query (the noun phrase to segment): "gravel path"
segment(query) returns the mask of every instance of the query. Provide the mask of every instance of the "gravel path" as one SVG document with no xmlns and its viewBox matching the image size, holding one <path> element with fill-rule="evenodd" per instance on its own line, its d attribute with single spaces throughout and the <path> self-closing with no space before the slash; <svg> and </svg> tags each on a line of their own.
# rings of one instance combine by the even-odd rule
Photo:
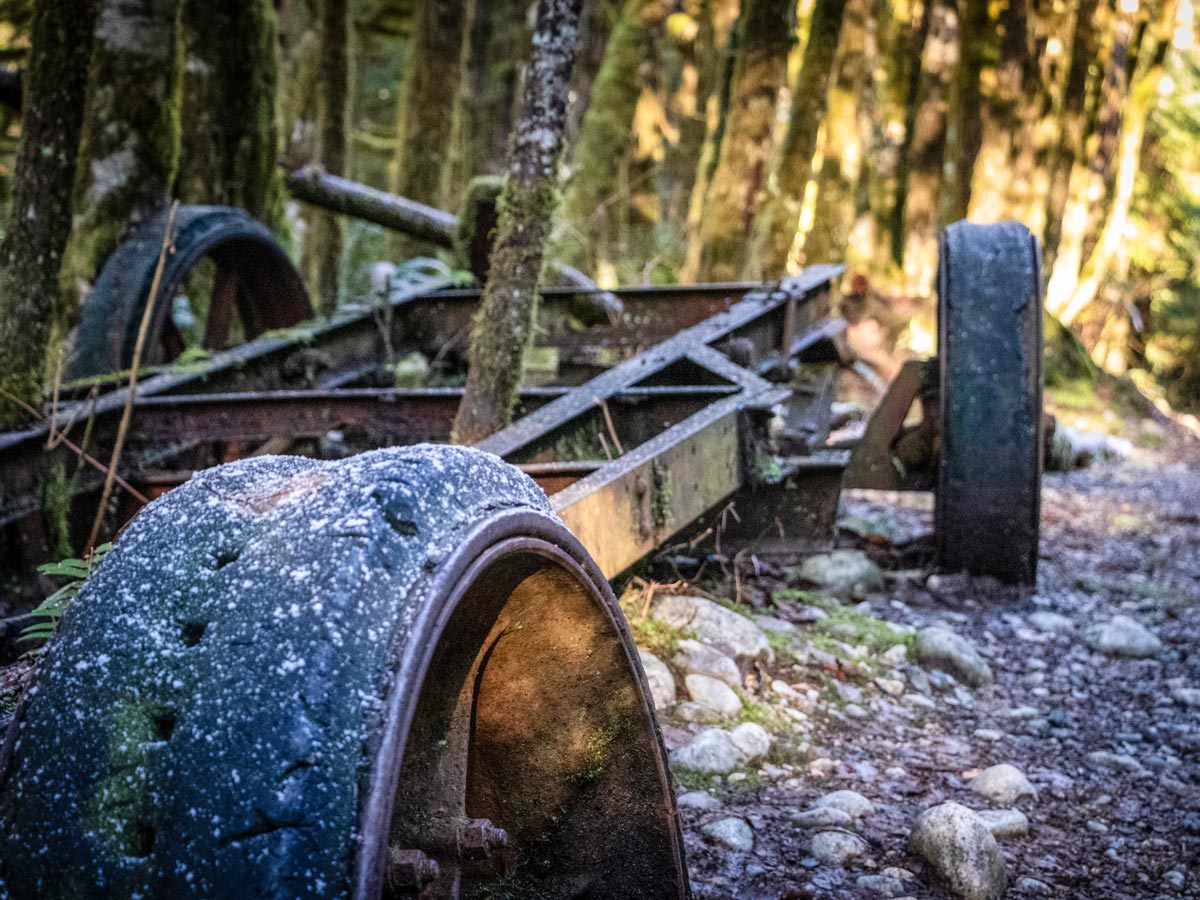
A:
<svg viewBox="0 0 1200 900">
<path fill-rule="evenodd" d="M 1030 779 L 1038 795 L 1015 802 L 1030 822 L 1027 837 L 999 840 L 1009 882 L 1005 897 L 1106 898 L 1200 897 L 1200 673 L 1200 466 L 1194 458 L 1143 455 L 1138 459 L 1045 478 L 1042 555 L 1038 592 L 1022 596 L 985 580 L 896 572 L 859 607 L 882 619 L 918 627 L 942 622 L 972 641 L 989 663 L 996 681 L 975 691 L 907 663 L 888 672 L 904 689 L 895 697 L 864 677 L 830 677 L 830 666 L 799 665 L 792 669 L 792 687 L 820 687 L 797 757 L 783 774 L 761 770 L 747 782 L 712 781 L 704 787 L 723 803 L 718 809 L 683 809 L 692 879 L 700 898 L 854 898 L 951 896 L 905 848 L 915 817 L 925 808 L 949 799 L 981 811 L 990 803 L 965 786 L 969 778 L 992 764 L 1011 763 Z M 828 791 L 851 788 L 871 800 L 875 809 L 847 830 L 866 842 L 865 853 L 839 866 L 816 860 L 812 829 L 800 828 L 791 817 Z M 1146 659 L 1115 658 L 1090 650 L 1083 632 L 1116 616 L 1128 617 L 1159 638 L 1161 649 Z M 931 527 L 929 513 L 853 502 L 851 512 L 909 535 Z M 732 852 L 702 833 L 704 824 L 733 815 L 751 824 L 756 844 L 751 852 Z M 668 744 L 679 745 L 696 728 L 677 723 L 666 726 Z M 763 579 L 758 596 L 780 596 L 784 580 Z M 876 542 L 870 553 L 893 562 L 908 557 Z M 747 691 L 778 673 L 760 672 Z"/>
</svg>

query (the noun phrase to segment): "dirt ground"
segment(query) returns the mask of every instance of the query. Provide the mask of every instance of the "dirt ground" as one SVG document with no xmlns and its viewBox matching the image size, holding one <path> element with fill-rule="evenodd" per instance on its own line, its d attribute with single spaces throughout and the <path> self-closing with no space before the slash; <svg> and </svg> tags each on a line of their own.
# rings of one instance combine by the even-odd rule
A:
<svg viewBox="0 0 1200 900">
<path fill-rule="evenodd" d="M 948 799 L 979 809 L 987 804 L 964 786 L 968 778 L 991 764 L 1010 763 L 1026 773 L 1039 796 L 1016 803 L 1031 823 L 1027 837 L 999 841 L 1009 876 L 1007 898 L 1200 898 L 1200 710 L 1177 699 L 1200 685 L 1200 454 L 1192 443 L 1183 449 L 1135 452 L 1130 459 L 1045 478 L 1040 568 L 1037 592 L 1018 593 L 982 579 L 928 575 L 923 570 L 888 571 L 885 589 L 871 594 L 863 607 L 882 619 L 919 626 L 942 621 L 973 640 L 992 666 L 995 684 L 973 691 L 945 685 L 915 707 L 898 698 L 868 688 L 858 706 L 868 716 L 851 719 L 835 701 L 818 705 L 801 778 L 708 787 L 724 804 L 716 810 L 682 809 L 691 874 L 698 898 L 877 898 L 883 896 L 950 897 L 904 848 L 918 812 Z M 808 835 L 787 818 L 828 791 L 853 788 L 873 802 L 875 810 L 858 825 L 869 851 L 844 866 L 822 865 L 808 853 Z M 933 524 L 929 511 L 851 500 L 846 511 L 860 519 L 887 520 L 903 539 L 867 547 L 878 561 L 904 566 Z M 1080 637 L 1083 628 L 1117 614 L 1128 615 L 1153 631 L 1164 645 L 1156 659 L 1115 659 L 1092 652 Z M 725 816 L 742 816 L 754 828 L 755 848 L 748 854 L 715 847 L 699 831 L 703 824 Z M 1060 634 L 1032 628 L 1026 618 L 1040 609 L 1068 617 Z M 878 874 L 889 867 L 899 868 L 903 890 L 883 888 Z M 668 744 L 683 737 L 667 726 Z"/>
</svg>

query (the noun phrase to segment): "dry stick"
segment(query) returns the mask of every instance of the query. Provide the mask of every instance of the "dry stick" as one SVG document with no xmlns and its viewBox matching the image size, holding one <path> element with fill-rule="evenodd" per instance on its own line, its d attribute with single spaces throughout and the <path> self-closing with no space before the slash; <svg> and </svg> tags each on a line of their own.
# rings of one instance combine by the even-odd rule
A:
<svg viewBox="0 0 1200 900">
<path fill-rule="evenodd" d="M 173 244 L 175 224 L 179 203 L 177 199 L 172 204 L 164 233 L 161 247 L 149 294 L 139 327 L 132 358 L 130 379 L 126 401 L 124 406 L 92 529 L 86 547 L 88 553 L 94 548 L 103 524 L 106 504 L 110 496 L 131 418 L 141 358 L 153 313 L 157 302 L 159 289 L 166 258 Z"/>
<path fill-rule="evenodd" d="M 86 452 L 77 444 L 72 441 L 63 434 L 59 433 L 55 442 L 64 444 L 79 457 L 107 476 L 110 471 L 104 464 Z M 36 420 L 40 421 L 44 420 L 44 415 L 34 408 L 6 390 L 0 387 L 0 395 L 21 407 L 33 415 Z M 125 480 L 116 474 L 115 481 L 141 503 L 149 503 L 149 500 Z"/>
<path fill-rule="evenodd" d="M 592 400 L 600 406 L 610 437 L 611 437 L 619 455 L 624 455 L 625 451 L 615 429 L 614 423 L 612 418 L 606 401 L 598 396 L 594 396 Z"/>
</svg>

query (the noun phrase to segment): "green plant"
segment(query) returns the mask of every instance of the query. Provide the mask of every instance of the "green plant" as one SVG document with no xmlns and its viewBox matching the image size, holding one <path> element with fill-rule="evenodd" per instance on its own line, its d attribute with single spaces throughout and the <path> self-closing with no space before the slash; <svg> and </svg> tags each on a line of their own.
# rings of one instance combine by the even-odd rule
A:
<svg viewBox="0 0 1200 900">
<path fill-rule="evenodd" d="M 86 580 L 111 549 L 112 543 L 106 543 L 97 547 L 83 559 L 68 558 L 55 563 L 39 566 L 39 572 L 50 577 L 66 579 L 66 583 L 35 608 L 30 615 L 38 620 L 24 629 L 17 640 L 24 642 L 38 641 L 37 646 L 27 651 L 23 656 L 30 657 L 40 655 L 57 628 L 62 617 Z"/>
</svg>

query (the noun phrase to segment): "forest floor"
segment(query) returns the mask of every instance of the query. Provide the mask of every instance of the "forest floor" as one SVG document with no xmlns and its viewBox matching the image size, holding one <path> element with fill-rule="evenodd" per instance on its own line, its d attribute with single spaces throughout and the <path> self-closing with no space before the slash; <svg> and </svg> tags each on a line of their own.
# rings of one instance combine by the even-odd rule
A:
<svg viewBox="0 0 1200 900">
<path fill-rule="evenodd" d="M 800 650 L 754 680 L 764 685 L 780 677 L 807 694 L 806 724 L 772 732 L 776 744 L 801 736 L 790 763 L 735 776 L 698 778 L 682 770 L 682 779 L 692 790 L 681 805 L 691 875 L 697 898 L 806 898 L 951 897 L 905 845 L 919 812 L 948 800 L 979 810 L 995 805 L 1019 808 L 1028 819 L 1028 835 L 998 841 L 1009 879 L 1005 897 L 1108 898 L 1200 897 L 1200 672 L 1200 454 L 1195 441 L 1171 441 L 1172 447 L 1133 450 L 1129 458 L 1044 478 L 1040 571 L 1036 592 L 1017 592 L 990 581 L 893 569 L 902 548 L 932 531 L 932 513 L 908 504 L 849 499 L 844 510 L 857 522 L 874 521 L 895 540 L 861 545 L 884 569 L 884 589 L 872 591 L 854 608 L 875 618 L 917 628 L 942 623 L 972 641 L 994 672 L 994 683 L 975 690 L 914 664 L 910 655 L 859 653 L 862 672 L 831 676 L 827 656 Z M 817 829 L 803 827 L 804 811 L 830 791 L 851 789 L 870 801 L 871 810 L 842 832 L 860 837 L 854 858 L 832 862 L 812 844 Z M 1163 646 L 1148 659 L 1116 658 L 1089 649 L 1082 632 L 1115 616 L 1130 617 L 1155 634 Z M 1037 796 L 993 805 L 966 786 L 978 771 L 1005 762 L 1026 774 Z M 793 602 L 770 606 L 796 578 L 786 574 L 743 587 L 777 618 L 804 621 Z M 752 828 L 753 850 L 732 851 L 709 825 L 730 816 L 745 820 Z M 664 733 L 669 749 L 685 745 L 698 728 L 665 715 Z"/>
</svg>

